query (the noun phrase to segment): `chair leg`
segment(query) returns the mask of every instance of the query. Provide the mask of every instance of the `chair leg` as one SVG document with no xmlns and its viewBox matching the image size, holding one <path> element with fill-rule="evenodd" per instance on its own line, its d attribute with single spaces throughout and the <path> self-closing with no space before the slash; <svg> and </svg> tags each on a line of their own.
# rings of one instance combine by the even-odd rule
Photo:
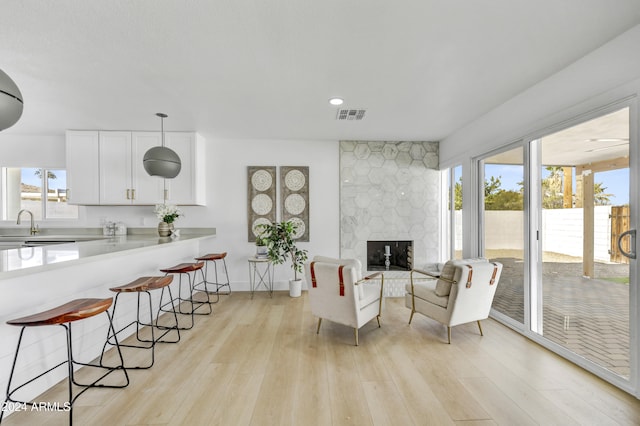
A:
<svg viewBox="0 0 640 426">
<path fill-rule="evenodd" d="M 376 318 L 377 320 L 378 325 L 379 329 L 381 327 L 381 323 L 380 320 L 381 316 L 379 315 L 378 314 Z"/>
<path fill-rule="evenodd" d="M 448 344 L 451 344 L 451 327 L 447 326 L 448 340 Z"/>
<path fill-rule="evenodd" d="M 408 324 L 410 325 L 412 321 L 412 319 L 414 315 L 415 311 L 413 310 L 412 309 L 410 316 L 410 318 Z"/>
<path fill-rule="evenodd" d="M 479 326 L 480 335 L 483 336 L 483 332 L 480 320 L 477 320 L 478 328 Z"/>
<path fill-rule="evenodd" d="M 359 345 L 358 338 L 358 328 L 354 328 L 355 340 L 355 346 L 358 346 Z"/>
<path fill-rule="evenodd" d="M 321 326 L 322 318 L 320 318 L 318 319 L 317 330 L 317 334 L 319 334 L 320 326 Z"/>
</svg>

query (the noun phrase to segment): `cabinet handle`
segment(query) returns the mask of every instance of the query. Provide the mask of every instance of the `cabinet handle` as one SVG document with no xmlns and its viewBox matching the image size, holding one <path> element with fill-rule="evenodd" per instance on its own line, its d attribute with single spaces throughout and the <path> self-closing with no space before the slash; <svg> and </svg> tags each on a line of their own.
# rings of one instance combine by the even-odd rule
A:
<svg viewBox="0 0 640 426">
<path fill-rule="evenodd" d="M 127 189 L 126 192 L 126 198 L 127 200 L 131 199 L 130 196 L 130 189 Z"/>
<path fill-rule="evenodd" d="M 135 200 L 135 189 L 132 189 L 131 191 L 132 195 L 132 199 Z"/>
</svg>

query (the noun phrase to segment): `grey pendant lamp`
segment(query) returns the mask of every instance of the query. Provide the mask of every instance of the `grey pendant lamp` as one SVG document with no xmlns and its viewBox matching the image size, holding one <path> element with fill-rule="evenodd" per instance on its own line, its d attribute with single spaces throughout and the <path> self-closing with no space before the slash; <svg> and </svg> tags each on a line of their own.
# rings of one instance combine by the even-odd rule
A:
<svg viewBox="0 0 640 426">
<path fill-rule="evenodd" d="M 161 118 L 161 130 L 162 146 L 151 147 L 145 154 L 143 158 L 143 165 L 148 174 L 152 176 L 157 176 L 170 179 L 176 177 L 179 173 L 181 169 L 181 161 L 177 153 L 169 148 L 165 147 L 164 120 L 167 116 L 165 113 L 157 113 L 156 115 Z"/>
<path fill-rule="evenodd" d="M 23 103 L 21 93 L 17 86 L 9 76 L 0 69 L 0 131 L 7 129 L 16 123 L 20 118 L 23 112 Z"/>
</svg>

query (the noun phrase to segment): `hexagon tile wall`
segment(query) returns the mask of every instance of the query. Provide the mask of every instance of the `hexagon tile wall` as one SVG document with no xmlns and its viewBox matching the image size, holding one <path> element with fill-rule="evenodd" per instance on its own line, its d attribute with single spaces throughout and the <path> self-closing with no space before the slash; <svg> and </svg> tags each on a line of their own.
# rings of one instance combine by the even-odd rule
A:
<svg viewBox="0 0 640 426">
<path fill-rule="evenodd" d="M 341 231 L 340 256 L 344 258 L 358 258 L 366 267 L 366 241 L 371 240 L 413 240 L 414 267 L 422 268 L 439 261 L 440 233 L 441 175 L 438 170 L 439 156 L 439 142 L 340 141 L 340 227 Z"/>
</svg>

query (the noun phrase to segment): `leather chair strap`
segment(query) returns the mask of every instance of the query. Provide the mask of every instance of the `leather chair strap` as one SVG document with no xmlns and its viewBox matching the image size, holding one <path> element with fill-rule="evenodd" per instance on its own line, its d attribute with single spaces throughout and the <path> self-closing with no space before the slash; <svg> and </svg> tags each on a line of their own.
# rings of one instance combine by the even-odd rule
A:
<svg viewBox="0 0 640 426">
<path fill-rule="evenodd" d="M 464 265 L 467 266 L 469 268 L 469 272 L 466 284 L 466 288 L 470 288 L 471 286 L 472 279 L 473 269 L 471 265 Z"/>
<path fill-rule="evenodd" d="M 339 282 L 340 296 L 344 296 L 344 280 L 343 273 L 344 265 L 340 265 L 338 271 L 339 278 Z"/>
<path fill-rule="evenodd" d="M 310 263 L 310 270 L 312 283 L 312 287 L 315 288 L 317 287 L 317 283 L 315 273 L 314 267 L 315 261 Z"/>
<path fill-rule="evenodd" d="M 495 282 L 495 278 L 497 274 L 498 268 L 497 264 L 492 262 L 492 263 L 494 266 L 494 268 L 491 279 L 490 280 L 490 285 L 493 285 Z"/>
</svg>

